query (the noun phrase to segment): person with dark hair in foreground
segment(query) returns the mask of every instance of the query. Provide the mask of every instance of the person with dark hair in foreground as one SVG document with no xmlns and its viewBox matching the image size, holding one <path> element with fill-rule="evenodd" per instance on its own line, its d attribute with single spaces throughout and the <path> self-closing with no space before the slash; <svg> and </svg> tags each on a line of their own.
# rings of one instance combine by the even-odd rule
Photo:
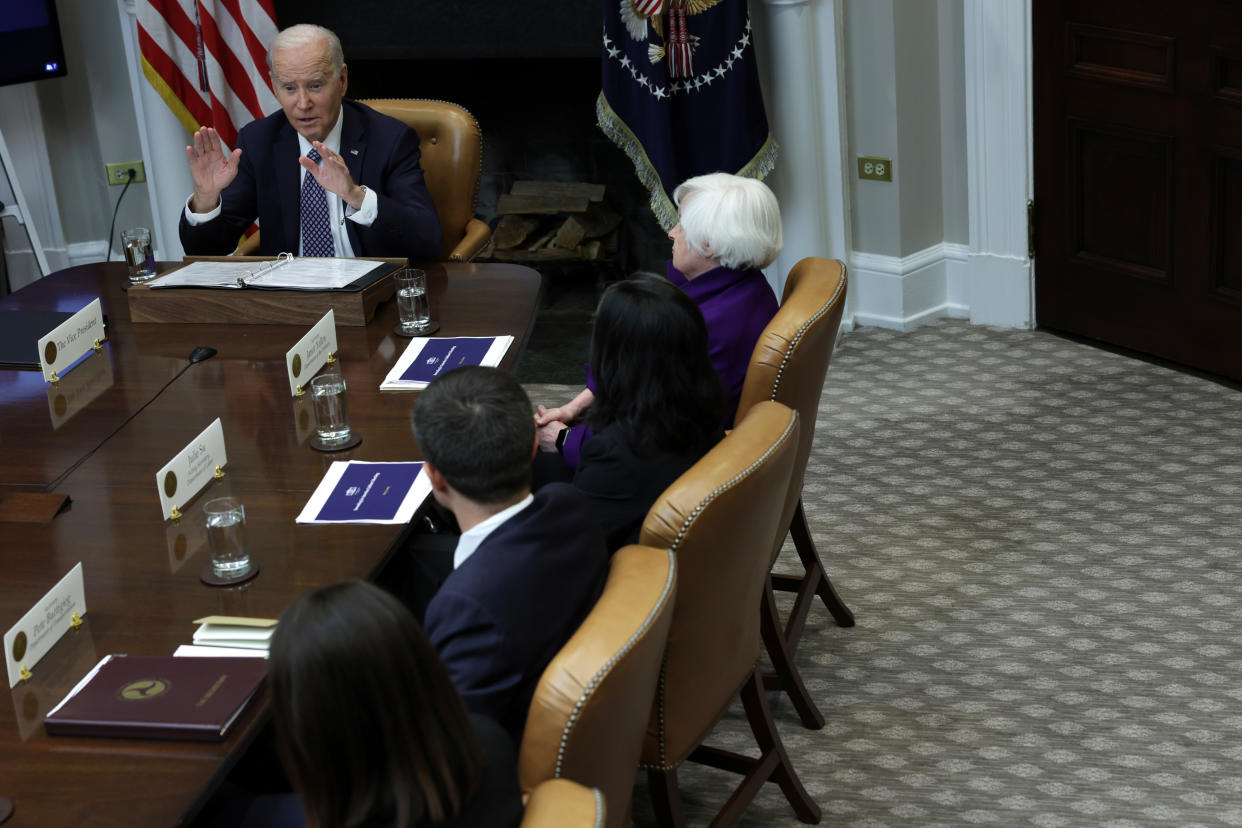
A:
<svg viewBox="0 0 1242 828">
<path fill-rule="evenodd" d="M 395 598 L 370 583 L 352 581 L 318 589 L 302 596 L 285 610 L 272 639 L 268 674 L 278 754 L 296 793 L 232 799 L 207 822 L 213 826 L 284 828 L 421 828 L 425 826 L 517 826 L 523 812 L 514 745 L 502 726 L 484 716 L 468 714 L 442 663 L 410 612 Z"/>
<path fill-rule="evenodd" d="M 723 391 L 708 355 L 708 334 L 701 312 L 687 294 L 664 279 L 648 278 L 616 282 L 605 291 L 595 315 L 589 366 L 595 381 L 595 398 L 586 418 L 595 435 L 584 444 L 572 482 L 587 495 L 611 551 L 637 541 L 644 518 L 657 497 L 724 436 L 721 424 L 725 405 Z M 540 430 L 541 449 L 554 450 L 557 434 L 567 426 L 555 421 Z"/>
<path fill-rule="evenodd" d="M 545 668 L 594 605 L 606 578 L 608 557 L 600 527 L 592 518 L 585 495 L 568 484 L 552 484 L 531 495 L 531 461 L 538 445 L 530 402 L 518 381 L 496 368 L 463 367 L 437 377 L 419 396 L 413 408 L 412 424 L 436 501 L 453 513 L 462 532 L 453 554 L 452 569 L 427 605 L 424 626 L 470 711 L 494 717 L 519 742 L 536 683 Z"/>
</svg>

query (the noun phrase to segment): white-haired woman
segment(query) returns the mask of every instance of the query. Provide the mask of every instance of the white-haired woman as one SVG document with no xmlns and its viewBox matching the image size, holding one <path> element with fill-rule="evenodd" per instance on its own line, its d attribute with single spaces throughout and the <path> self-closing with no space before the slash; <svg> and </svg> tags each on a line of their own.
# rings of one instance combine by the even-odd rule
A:
<svg viewBox="0 0 1242 828">
<path fill-rule="evenodd" d="M 780 252 L 783 243 L 779 207 L 772 191 L 759 180 L 718 172 L 685 180 L 674 192 L 680 221 L 668 234 L 673 243 L 672 259 L 667 268 L 669 280 L 682 289 L 698 306 L 707 325 L 710 360 L 724 388 L 726 403 L 724 427 L 731 428 L 749 361 L 758 338 L 778 309 L 778 300 L 760 269 L 770 264 Z M 558 423 L 569 425 L 584 415 L 594 399 L 593 378 L 588 376 L 587 388 L 568 403 L 550 410 L 539 406 L 536 418 L 542 450 L 561 452 L 568 470 L 576 468 L 582 444 L 591 436 L 585 425 L 564 429 Z"/>
</svg>

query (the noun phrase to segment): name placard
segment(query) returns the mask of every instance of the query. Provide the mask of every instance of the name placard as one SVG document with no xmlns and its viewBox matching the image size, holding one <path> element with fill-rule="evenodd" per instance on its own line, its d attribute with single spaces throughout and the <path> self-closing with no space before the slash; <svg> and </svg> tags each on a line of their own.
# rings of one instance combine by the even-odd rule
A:
<svg viewBox="0 0 1242 828">
<path fill-rule="evenodd" d="M 6 632 L 3 643 L 10 689 L 24 678 L 29 678 L 30 670 L 74 624 L 75 618 L 79 620 L 86 614 L 83 568 L 79 561 L 16 625 Z"/>
<path fill-rule="evenodd" d="M 309 386 L 310 380 L 327 361 L 329 356 L 338 350 L 333 309 L 329 310 L 294 346 L 286 355 L 286 361 L 291 392 L 292 396 L 300 396 Z"/>
<path fill-rule="evenodd" d="M 96 342 L 102 342 L 105 336 L 101 301 L 97 298 L 91 302 L 38 341 L 40 364 L 45 381 L 56 381 L 75 361 L 94 348 Z"/>
<path fill-rule="evenodd" d="M 217 418 L 156 474 L 156 482 L 164 519 L 180 517 L 179 505 L 187 503 L 212 479 L 218 467 L 221 471 L 227 463 L 221 420 Z"/>
</svg>

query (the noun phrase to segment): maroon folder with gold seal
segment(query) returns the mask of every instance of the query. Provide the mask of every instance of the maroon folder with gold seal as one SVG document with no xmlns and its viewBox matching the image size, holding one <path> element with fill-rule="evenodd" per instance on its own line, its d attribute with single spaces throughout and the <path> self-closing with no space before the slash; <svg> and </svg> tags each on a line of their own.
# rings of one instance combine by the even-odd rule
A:
<svg viewBox="0 0 1242 828">
<path fill-rule="evenodd" d="M 44 719 L 48 735 L 66 735 L 222 741 L 264 679 L 267 665 L 264 658 L 143 656 L 107 655 Z"/>
</svg>

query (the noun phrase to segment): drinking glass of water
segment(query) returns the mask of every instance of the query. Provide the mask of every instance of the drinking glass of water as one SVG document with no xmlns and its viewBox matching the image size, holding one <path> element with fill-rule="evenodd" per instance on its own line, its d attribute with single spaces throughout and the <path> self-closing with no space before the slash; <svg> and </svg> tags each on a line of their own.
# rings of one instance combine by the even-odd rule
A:
<svg viewBox="0 0 1242 828">
<path fill-rule="evenodd" d="M 326 447 L 342 446 L 351 440 L 351 431 L 348 418 L 345 380 L 338 371 L 328 371 L 311 379 L 311 388 L 315 414 L 317 435 L 321 444 Z"/>
<path fill-rule="evenodd" d="M 203 509 L 205 516 L 212 568 L 216 577 L 226 581 L 245 577 L 250 571 L 251 561 L 246 542 L 244 506 L 237 498 L 223 497 L 210 500 L 204 504 Z"/>
<path fill-rule="evenodd" d="M 156 275 L 150 229 L 139 227 L 122 231 L 121 236 L 122 246 L 127 264 L 130 282 L 135 284 L 153 279 Z"/>
<path fill-rule="evenodd" d="M 427 290 L 427 278 L 424 270 L 413 268 L 405 268 L 395 273 L 397 302 L 401 331 L 406 334 L 413 335 L 429 332 L 433 328 Z"/>
</svg>

